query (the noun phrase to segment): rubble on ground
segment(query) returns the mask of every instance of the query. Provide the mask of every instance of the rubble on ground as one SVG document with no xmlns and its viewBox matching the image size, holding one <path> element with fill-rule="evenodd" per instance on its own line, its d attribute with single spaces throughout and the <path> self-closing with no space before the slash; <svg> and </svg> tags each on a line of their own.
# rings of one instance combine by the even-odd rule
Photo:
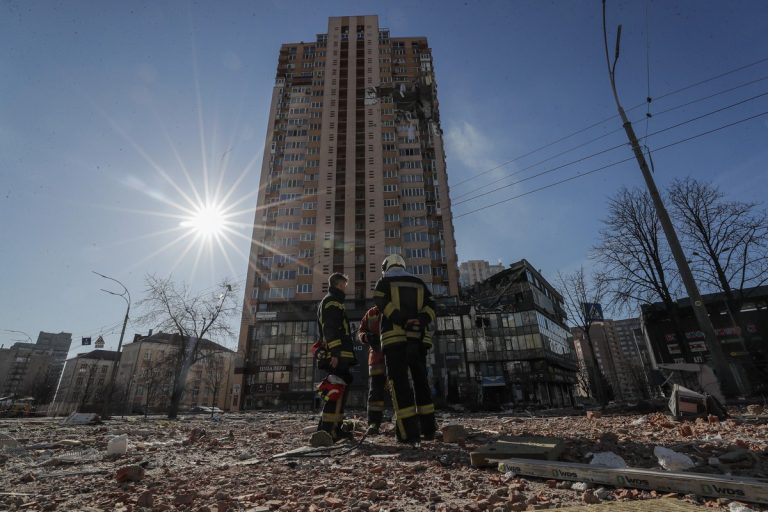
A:
<svg viewBox="0 0 768 512">
<path fill-rule="evenodd" d="M 589 414 L 554 416 L 452 413 L 438 413 L 440 426 L 452 425 L 450 443 L 439 440 L 424 442 L 418 449 L 397 445 L 391 423 L 382 425 L 383 435 L 368 438 L 356 449 L 349 443 L 318 449 L 297 457 L 272 457 L 307 444 L 308 434 L 318 417 L 314 414 L 266 411 L 223 415 L 217 423 L 202 417 L 184 416 L 174 422 L 160 417 L 117 417 L 98 424 L 63 424 L 61 419 L 43 418 L 0 421 L 0 478 L 0 510 L 82 510 L 137 511 L 144 510 L 235 511 L 351 511 L 387 512 L 415 510 L 499 512 L 548 509 L 613 501 L 670 498 L 695 503 L 714 509 L 768 511 L 768 506 L 718 499 L 543 479 L 527 478 L 470 465 L 470 452 L 481 446 L 509 436 L 548 436 L 564 440 L 560 461 L 589 463 L 592 458 L 607 465 L 623 459 L 628 467 L 661 469 L 654 449 L 659 446 L 692 460 L 691 472 L 768 478 L 768 417 L 762 408 L 730 410 L 731 417 L 721 422 L 718 417 L 679 422 L 663 414 Z M 365 421 L 356 421 L 356 441 L 363 436 Z M 127 441 L 126 450 L 114 448 L 124 437 Z"/>
</svg>

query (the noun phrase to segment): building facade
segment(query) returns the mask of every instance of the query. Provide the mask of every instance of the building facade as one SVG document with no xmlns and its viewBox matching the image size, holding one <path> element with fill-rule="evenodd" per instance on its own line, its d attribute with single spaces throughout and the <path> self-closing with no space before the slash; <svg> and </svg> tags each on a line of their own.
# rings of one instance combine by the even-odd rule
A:
<svg viewBox="0 0 768 512">
<path fill-rule="evenodd" d="M 17 342 L 8 349 L 0 349 L 0 397 L 13 396 L 26 396 L 33 397 L 37 406 L 47 404 L 53 399 L 71 343 L 71 333 L 48 333 L 40 331 L 36 343 Z"/>
<path fill-rule="evenodd" d="M 726 307 L 724 294 L 707 294 L 702 297 L 723 352 L 741 394 L 748 395 L 765 394 L 768 390 L 768 297 L 768 285 L 744 290 L 735 296 L 741 305 L 740 322 L 733 318 Z M 641 326 L 653 369 L 662 364 L 685 363 L 708 363 L 711 358 L 705 342 L 704 334 L 700 330 L 688 298 L 677 301 L 677 325 L 661 302 L 641 307 Z"/>
<path fill-rule="evenodd" d="M 270 109 L 239 342 L 238 383 L 243 391 L 243 408 L 277 400 L 284 389 L 312 389 L 310 346 L 315 340 L 314 307 L 327 291 L 327 280 L 332 272 L 343 272 L 350 277 L 348 292 L 350 320 L 359 320 L 371 300 L 383 258 L 397 252 L 406 259 L 409 271 L 423 279 L 437 297 L 458 294 L 458 269 L 432 54 L 425 37 L 392 37 L 388 29 L 378 27 L 378 16 L 330 17 L 327 32 L 318 35 L 312 42 L 281 45 Z"/>
<path fill-rule="evenodd" d="M 115 398 L 116 410 L 122 410 L 127 413 L 162 413 L 167 411 L 174 383 L 174 377 L 178 370 L 178 361 L 180 346 L 177 335 L 162 332 L 147 336 L 136 335 L 133 341 L 123 346 L 119 367 L 115 382 Z M 225 411 L 233 410 L 233 398 L 239 394 L 233 382 L 236 356 L 235 352 L 203 338 L 197 351 L 201 357 L 190 366 L 180 407 L 181 411 L 197 406 L 215 406 Z"/>
<path fill-rule="evenodd" d="M 48 414 L 54 416 L 67 415 L 73 412 L 101 412 L 106 396 L 107 388 L 111 378 L 115 363 L 119 358 L 119 353 L 115 351 L 101 350 L 95 350 L 66 360 L 55 399 L 48 410 Z"/>
<path fill-rule="evenodd" d="M 506 269 L 499 259 L 498 264 L 492 265 L 486 260 L 470 260 L 465 262 L 461 262 L 459 266 L 459 275 L 460 287 L 465 288 L 474 285 Z"/>
</svg>

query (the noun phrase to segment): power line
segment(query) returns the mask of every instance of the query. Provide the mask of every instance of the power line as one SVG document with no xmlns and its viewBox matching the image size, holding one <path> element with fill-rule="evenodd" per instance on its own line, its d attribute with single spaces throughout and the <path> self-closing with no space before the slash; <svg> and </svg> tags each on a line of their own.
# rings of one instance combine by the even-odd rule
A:
<svg viewBox="0 0 768 512">
<path fill-rule="evenodd" d="M 535 149 L 506 161 L 496 166 L 453 184 L 452 187 L 457 187 L 478 177 L 498 169 L 516 161 L 559 143 L 614 119 L 619 115 L 613 115 L 609 117 L 578 130 L 549 143 L 543 145 Z M 768 57 L 766 57 L 747 64 L 716 75 L 665 93 L 655 98 L 657 101 L 677 94 L 684 91 L 755 66 L 768 61 Z M 646 105 L 647 100 L 633 106 L 626 110 L 627 113 Z"/>
<path fill-rule="evenodd" d="M 617 145 L 562 164 L 497 188 L 493 190 L 484 192 L 460 201 L 455 202 L 454 206 L 462 204 L 487 195 L 497 192 L 501 190 L 561 169 L 572 165 L 595 157 L 627 145 L 627 143 L 622 143 Z M 706 113 L 649 134 L 646 139 L 681 126 L 700 120 L 704 118 L 768 95 L 768 91 L 751 97 Z"/>
<path fill-rule="evenodd" d="M 635 159 L 633 156 L 628 158 L 582 173 L 552 183 L 505 199 L 458 215 L 454 215 L 454 219 L 460 218 L 519 198 L 580 178 Z M 716 132 L 763 116 L 768 115 L 768 110 L 758 114 L 709 130 L 694 135 L 657 148 L 654 152 L 658 152 L 669 148 Z"/>
<path fill-rule="evenodd" d="M 594 138 L 576 146 L 570 148 L 545 159 L 515 171 L 507 175 L 468 191 L 453 198 L 455 200 L 465 197 L 500 182 L 517 175 L 525 171 L 552 160 L 558 157 L 576 150 L 591 144 L 599 140 L 618 132 L 623 131 L 622 126 L 607 133 Z M 673 111 L 742 88 L 768 79 L 768 75 L 716 92 L 712 94 L 689 101 L 669 108 L 655 114 L 656 117 L 666 114 Z M 637 123 L 642 119 L 637 119 L 633 123 Z M 643 140 L 648 137 L 646 128 L 646 134 Z M 453 204 L 459 204 L 458 201 Z"/>
</svg>

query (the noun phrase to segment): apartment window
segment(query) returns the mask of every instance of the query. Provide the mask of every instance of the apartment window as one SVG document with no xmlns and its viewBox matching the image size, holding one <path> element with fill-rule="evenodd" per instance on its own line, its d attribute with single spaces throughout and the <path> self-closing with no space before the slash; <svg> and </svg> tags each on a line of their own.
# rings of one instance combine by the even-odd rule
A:
<svg viewBox="0 0 768 512">
<path fill-rule="evenodd" d="M 302 218 L 302 224 L 305 225 L 312 225 L 316 224 L 316 218 L 314 217 L 306 217 Z"/>
<path fill-rule="evenodd" d="M 391 199 L 384 199 L 384 207 L 394 207 L 399 205 L 399 199 L 395 198 Z"/>
<path fill-rule="evenodd" d="M 300 238 L 301 241 L 311 241 L 315 240 L 315 234 L 314 232 L 311 232 L 307 233 L 301 233 Z"/>
<path fill-rule="evenodd" d="M 400 236 L 400 230 L 398 229 L 386 229 L 385 232 L 385 238 L 399 238 Z"/>
<path fill-rule="evenodd" d="M 409 272 L 414 275 L 431 275 L 431 267 L 428 265 L 413 265 L 411 266 L 407 266 L 406 269 Z"/>
<path fill-rule="evenodd" d="M 270 280 L 274 281 L 275 280 L 279 280 L 296 279 L 296 270 L 280 270 L 270 273 Z"/>
<path fill-rule="evenodd" d="M 299 251 L 299 258 L 310 258 L 314 256 L 314 251 L 313 247 L 308 249 L 303 249 Z"/>
<path fill-rule="evenodd" d="M 288 299 L 295 297 L 295 287 L 287 287 L 285 288 L 270 288 L 268 296 L 271 299 L 277 299 L 281 298 Z"/>
<path fill-rule="evenodd" d="M 297 293 L 304 294 L 311 293 L 312 291 L 312 284 L 304 283 L 305 284 L 301 284 L 297 285 Z"/>
<path fill-rule="evenodd" d="M 302 209 L 305 210 L 315 210 L 316 208 L 317 203 L 315 202 L 304 202 L 302 206 Z"/>
<path fill-rule="evenodd" d="M 400 220 L 400 215 L 396 213 L 392 214 L 385 214 L 385 222 L 399 222 Z"/>
<path fill-rule="evenodd" d="M 397 192 L 397 185 L 393 184 L 385 184 L 384 187 L 384 192 Z"/>
<path fill-rule="evenodd" d="M 429 241 L 429 237 L 428 233 L 421 231 L 423 232 L 409 232 L 404 234 L 403 240 L 407 242 L 418 241 L 425 241 L 423 242 Z"/>
</svg>

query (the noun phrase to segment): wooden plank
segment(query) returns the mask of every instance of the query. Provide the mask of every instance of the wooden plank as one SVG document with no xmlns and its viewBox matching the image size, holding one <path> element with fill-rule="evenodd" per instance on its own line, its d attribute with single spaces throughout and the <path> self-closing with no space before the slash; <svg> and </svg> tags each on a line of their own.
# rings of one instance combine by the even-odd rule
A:
<svg viewBox="0 0 768 512">
<path fill-rule="evenodd" d="M 673 472 L 631 468 L 618 469 L 595 466 L 588 464 L 544 461 L 516 458 L 499 460 L 499 470 L 503 472 L 512 472 L 516 474 L 543 478 L 585 482 L 627 488 L 635 488 L 719 498 L 725 498 L 758 503 L 768 504 L 768 480 L 720 475 L 709 475 L 693 473 Z"/>
<path fill-rule="evenodd" d="M 470 454 L 471 464 L 476 467 L 493 466 L 499 459 L 518 458 L 548 460 L 556 460 L 559 456 L 563 449 L 563 441 L 557 438 L 538 436 L 521 437 L 502 439 L 480 446 Z"/>
<path fill-rule="evenodd" d="M 688 512 L 701 510 L 701 506 L 697 505 L 673 498 L 662 498 L 658 499 L 651 499 L 632 501 L 623 501 L 619 502 L 615 501 L 598 504 L 588 505 L 583 505 L 561 508 L 557 511 L 566 512 L 656 512 L 660 511 L 669 512 Z"/>
</svg>

